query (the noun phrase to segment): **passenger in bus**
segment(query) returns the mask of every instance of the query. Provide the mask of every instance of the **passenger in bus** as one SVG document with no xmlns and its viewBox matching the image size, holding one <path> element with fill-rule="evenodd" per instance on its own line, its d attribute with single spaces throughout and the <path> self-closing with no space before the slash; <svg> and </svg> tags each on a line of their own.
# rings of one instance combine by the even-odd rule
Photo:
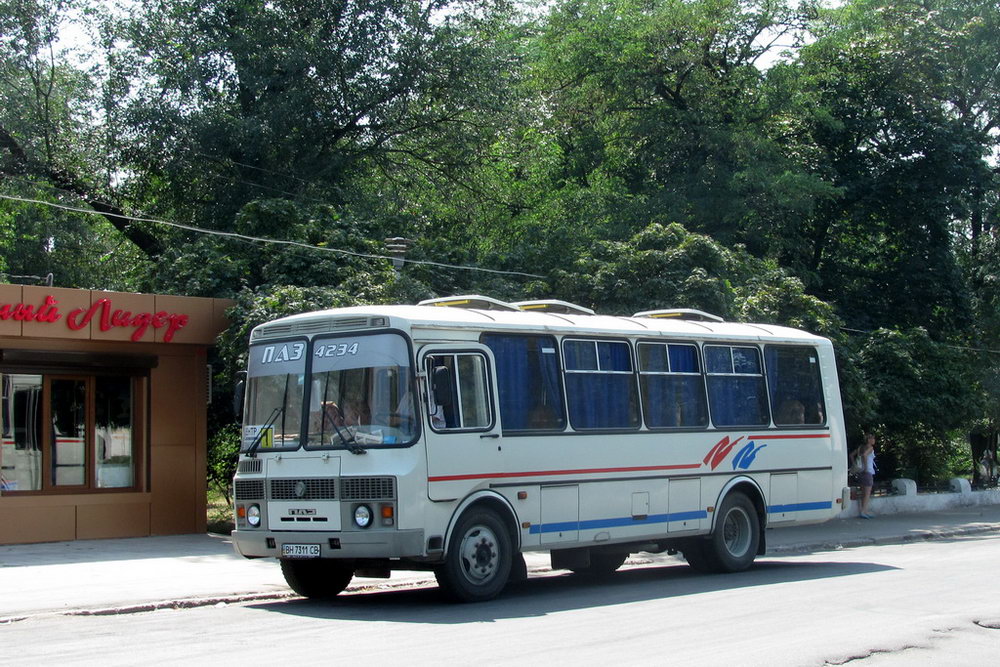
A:
<svg viewBox="0 0 1000 667">
<path fill-rule="evenodd" d="M 552 409 L 548 405 L 539 404 L 534 407 L 529 414 L 527 426 L 530 429 L 553 429 L 559 426 L 558 421 Z"/>
<path fill-rule="evenodd" d="M 396 405 L 396 410 L 388 415 L 388 425 L 393 427 L 402 429 L 407 431 L 412 430 L 414 422 L 413 405 L 412 393 L 407 389 Z"/>
<path fill-rule="evenodd" d="M 344 414 L 338 405 L 332 401 L 325 401 L 320 409 L 318 413 L 311 413 L 309 433 L 329 433 L 344 425 Z"/>
<path fill-rule="evenodd" d="M 362 400 L 351 400 L 346 403 L 344 414 L 344 423 L 348 426 L 354 426 L 369 425 L 371 422 L 371 414 L 366 402 Z"/>
<path fill-rule="evenodd" d="M 792 425 L 805 423 L 805 408 L 802 402 L 794 399 L 788 399 L 782 403 L 775 420 L 775 424 L 783 424 Z"/>
</svg>

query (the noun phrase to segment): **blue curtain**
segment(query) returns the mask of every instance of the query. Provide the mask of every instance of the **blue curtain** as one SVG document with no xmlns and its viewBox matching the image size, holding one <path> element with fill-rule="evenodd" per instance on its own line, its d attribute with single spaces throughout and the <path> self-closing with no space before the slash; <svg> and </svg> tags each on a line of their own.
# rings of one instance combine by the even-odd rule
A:
<svg viewBox="0 0 1000 667">
<path fill-rule="evenodd" d="M 598 341 L 597 345 L 599 372 L 566 373 L 567 397 L 571 424 L 577 429 L 622 428 L 633 428 L 639 426 L 637 391 L 632 366 L 630 348 L 625 342 Z M 567 370 L 572 369 L 571 360 L 567 354 Z M 612 373 L 608 371 L 621 371 L 629 374 Z M 594 343 L 583 342 L 590 345 Z"/>
<path fill-rule="evenodd" d="M 492 350 L 496 361 L 500 412 L 504 430 L 545 429 L 561 428 L 565 421 L 559 378 L 559 366 L 555 340 L 550 337 L 487 334 L 482 337 L 482 342 Z M 552 353 L 544 353 L 542 349 L 551 349 Z"/>
<path fill-rule="evenodd" d="M 716 426 L 734 426 L 765 425 L 769 423 L 769 419 L 763 378 L 759 376 L 736 377 L 732 376 L 708 376 L 708 391 L 713 421 Z"/>
<path fill-rule="evenodd" d="M 528 370 L 526 362 L 527 339 L 522 337 L 514 337 L 495 335 L 485 335 L 482 342 L 491 349 L 496 361 L 500 411 L 503 427 L 509 429 L 521 429 L 526 428 L 529 396 L 524 388 L 528 386 Z"/>
<path fill-rule="evenodd" d="M 661 375 L 642 375 L 644 404 L 646 411 L 647 426 L 651 428 L 687 427 L 707 425 L 707 415 L 704 390 L 701 376 Z"/>
</svg>

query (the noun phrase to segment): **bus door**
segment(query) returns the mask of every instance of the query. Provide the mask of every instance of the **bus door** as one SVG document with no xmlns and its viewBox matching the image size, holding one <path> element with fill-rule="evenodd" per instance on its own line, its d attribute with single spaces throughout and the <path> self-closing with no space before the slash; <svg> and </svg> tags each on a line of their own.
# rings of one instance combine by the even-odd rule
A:
<svg viewBox="0 0 1000 667">
<path fill-rule="evenodd" d="M 492 370 L 494 366 L 492 354 L 487 347 L 475 343 L 458 347 L 429 347 L 422 350 L 418 362 L 425 377 L 422 406 L 427 427 L 426 444 L 428 475 L 428 494 L 431 500 L 449 500 L 462 498 L 474 487 L 503 471 L 501 455 L 501 432 L 498 413 L 495 405 L 496 387 Z"/>
</svg>

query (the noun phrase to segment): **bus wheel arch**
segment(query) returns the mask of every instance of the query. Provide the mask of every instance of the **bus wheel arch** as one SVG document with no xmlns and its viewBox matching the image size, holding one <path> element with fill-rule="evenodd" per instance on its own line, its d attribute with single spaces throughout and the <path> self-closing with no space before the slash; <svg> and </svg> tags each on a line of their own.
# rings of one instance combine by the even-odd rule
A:
<svg viewBox="0 0 1000 667">
<path fill-rule="evenodd" d="M 748 477 L 740 477 L 732 480 L 724 487 L 719 496 L 716 507 L 720 508 L 728 495 L 735 492 L 742 493 L 752 502 L 760 530 L 761 537 L 760 541 L 762 546 L 764 541 L 764 535 L 767 525 L 767 514 L 765 496 L 759 485 L 752 479 Z M 716 522 L 719 518 L 719 512 L 716 512 L 714 518 Z M 763 555 L 764 551 L 759 550 L 756 555 Z"/>
<path fill-rule="evenodd" d="M 440 587 L 453 599 L 464 602 L 478 602 L 495 598 L 504 588 L 513 574 L 517 575 L 520 563 L 518 532 L 513 511 L 501 497 L 488 493 L 467 499 L 454 514 L 445 543 L 444 561 L 434 569 Z"/>
<path fill-rule="evenodd" d="M 757 555 L 761 555 L 765 549 L 766 506 L 763 495 L 758 486 L 751 480 L 746 478 L 732 481 L 722 492 L 716 508 L 712 530 L 708 536 L 689 540 L 682 552 L 691 566 L 703 572 L 735 572 L 747 569 Z"/>
</svg>

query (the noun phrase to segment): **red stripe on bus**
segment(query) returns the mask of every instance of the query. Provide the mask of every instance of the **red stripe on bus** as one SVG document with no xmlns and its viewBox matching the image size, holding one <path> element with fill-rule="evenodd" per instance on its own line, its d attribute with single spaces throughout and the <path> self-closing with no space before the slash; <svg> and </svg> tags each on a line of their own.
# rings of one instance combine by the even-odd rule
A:
<svg viewBox="0 0 1000 667">
<path fill-rule="evenodd" d="M 750 439 L 804 439 L 827 438 L 831 437 L 831 433 L 823 433 L 819 434 L 776 435 L 772 434 L 758 435 L 753 435 L 747 437 Z"/>
<path fill-rule="evenodd" d="M 703 465 L 697 462 L 696 464 L 686 464 L 662 466 L 624 467 L 619 468 L 587 469 L 540 471 L 533 471 L 513 473 L 497 473 L 453 475 L 429 477 L 427 482 L 455 481 L 479 479 L 550 476 L 580 474 L 590 474 L 671 470 L 698 469 Z"/>
</svg>

